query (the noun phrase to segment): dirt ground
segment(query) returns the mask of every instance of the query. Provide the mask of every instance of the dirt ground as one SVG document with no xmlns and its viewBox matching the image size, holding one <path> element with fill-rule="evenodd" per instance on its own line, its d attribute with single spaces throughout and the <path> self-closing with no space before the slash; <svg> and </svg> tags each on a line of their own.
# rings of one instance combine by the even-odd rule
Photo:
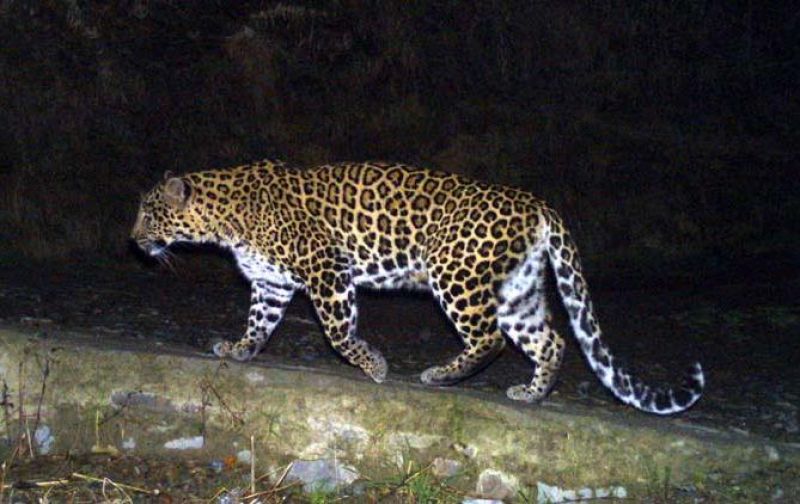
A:
<svg viewBox="0 0 800 504">
<path fill-rule="evenodd" d="M 796 295 L 800 284 L 797 274 L 779 281 L 749 280 L 711 286 L 701 281 L 655 285 L 646 290 L 616 285 L 612 277 L 594 283 L 589 271 L 590 288 L 609 346 L 650 383 L 674 383 L 693 360 L 701 360 L 707 375 L 706 393 L 698 404 L 679 418 L 705 428 L 758 434 L 780 442 L 800 443 L 798 412 L 800 405 L 800 301 Z M 128 263 L 103 263 L 79 261 L 73 264 L 43 264 L 0 263 L 0 324 L 33 326 L 55 337 L 61 328 L 117 339 L 135 338 L 152 341 L 154 345 L 179 344 L 207 353 L 214 339 L 237 339 L 245 328 L 250 289 L 227 258 L 206 252 L 179 256 L 172 269 L 131 259 Z M 390 365 L 390 380 L 416 381 L 421 371 L 459 352 L 460 341 L 432 298 L 425 294 L 369 292 L 359 292 L 359 334 L 382 350 Z M 335 354 L 324 339 L 306 296 L 298 294 L 264 352 L 285 362 L 357 373 Z M 618 403 L 589 371 L 570 332 L 555 292 L 549 293 L 557 326 L 568 341 L 565 363 L 549 402 L 565 407 L 577 402 L 621 415 L 642 414 Z M 504 393 L 506 387 L 530 380 L 531 369 L 523 356 L 509 345 L 504 353 L 482 373 L 457 386 Z"/>
</svg>

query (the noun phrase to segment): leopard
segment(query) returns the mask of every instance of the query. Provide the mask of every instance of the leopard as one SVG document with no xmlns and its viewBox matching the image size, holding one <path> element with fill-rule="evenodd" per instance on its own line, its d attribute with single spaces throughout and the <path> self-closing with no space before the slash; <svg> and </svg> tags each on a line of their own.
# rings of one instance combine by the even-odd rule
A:
<svg viewBox="0 0 800 504">
<path fill-rule="evenodd" d="M 431 292 L 463 343 L 463 350 L 447 361 L 421 372 L 420 381 L 429 386 L 451 386 L 481 371 L 498 356 L 509 341 L 525 355 L 534 369 L 531 381 L 507 388 L 507 398 L 535 404 L 547 397 L 553 387 L 564 357 L 565 341 L 554 326 L 546 295 L 549 269 L 580 350 L 597 378 L 619 401 L 649 414 L 668 415 L 687 410 L 701 397 L 706 382 L 700 362 L 692 363 L 678 386 L 652 386 L 633 374 L 611 351 L 602 335 L 576 246 L 561 216 L 544 201 L 523 189 L 491 184 L 446 171 L 385 162 L 354 162 L 298 167 L 278 161 L 265 160 L 239 166 L 175 175 L 169 172 L 142 198 L 130 238 L 146 255 L 161 258 L 173 243 L 212 244 L 230 251 L 250 287 L 250 305 L 245 333 L 239 340 L 214 343 L 212 351 L 218 357 L 247 362 L 262 350 L 282 318 L 295 293 L 306 292 L 331 348 L 379 384 L 387 378 L 387 363 L 381 352 L 357 335 L 357 289 L 410 289 Z"/>
</svg>

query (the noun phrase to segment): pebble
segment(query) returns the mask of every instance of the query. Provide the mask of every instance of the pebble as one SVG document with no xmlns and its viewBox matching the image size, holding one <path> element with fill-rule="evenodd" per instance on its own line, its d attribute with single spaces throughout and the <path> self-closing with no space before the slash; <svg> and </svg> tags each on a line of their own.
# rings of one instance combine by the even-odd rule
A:
<svg viewBox="0 0 800 504">
<path fill-rule="evenodd" d="M 238 489 L 235 489 L 230 491 L 222 493 L 217 499 L 216 504 L 239 504 L 241 501 L 242 490 Z"/>
<path fill-rule="evenodd" d="M 767 457 L 770 462 L 776 462 L 780 460 L 780 454 L 778 450 L 774 447 L 769 445 L 765 445 L 764 447 Z"/>
<path fill-rule="evenodd" d="M 236 459 L 239 463 L 244 464 L 248 464 L 248 465 L 252 462 L 253 456 L 251 450 L 246 449 L 239 451 L 236 455 Z"/>
<path fill-rule="evenodd" d="M 451 446 L 456 452 L 464 456 L 469 459 L 472 459 L 476 457 L 478 452 L 478 448 L 472 445 L 466 445 L 462 443 L 455 443 Z"/>
</svg>

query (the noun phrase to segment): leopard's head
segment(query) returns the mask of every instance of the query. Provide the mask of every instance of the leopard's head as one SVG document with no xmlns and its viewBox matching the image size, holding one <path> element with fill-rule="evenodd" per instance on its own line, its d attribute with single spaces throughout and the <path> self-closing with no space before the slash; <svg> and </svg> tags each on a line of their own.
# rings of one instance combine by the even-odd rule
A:
<svg viewBox="0 0 800 504">
<path fill-rule="evenodd" d="M 193 242 L 201 240 L 203 232 L 200 228 L 200 220 L 196 210 L 193 206 L 194 189 L 188 178 L 171 176 L 168 171 L 163 181 L 142 197 L 136 220 L 131 233 L 131 238 L 147 254 L 154 257 L 161 256 L 169 245 L 175 242 L 182 241 Z"/>
</svg>

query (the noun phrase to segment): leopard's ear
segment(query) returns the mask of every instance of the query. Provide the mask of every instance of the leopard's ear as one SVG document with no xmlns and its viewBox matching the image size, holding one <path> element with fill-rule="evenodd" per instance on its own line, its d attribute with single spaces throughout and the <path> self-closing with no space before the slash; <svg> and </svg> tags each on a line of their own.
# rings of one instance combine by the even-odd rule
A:
<svg viewBox="0 0 800 504">
<path fill-rule="evenodd" d="M 164 173 L 162 180 L 165 181 L 169 180 L 169 179 L 174 177 L 174 173 L 170 170 L 166 170 Z"/>
<path fill-rule="evenodd" d="M 171 206 L 180 210 L 183 210 L 188 204 L 190 200 L 192 192 L 192 188 L 188 182 L 178 177 L 172 177 L 167 180 L 164 186 L 164 191 L 163 193 L 165 202 Z"/>
</svg>

